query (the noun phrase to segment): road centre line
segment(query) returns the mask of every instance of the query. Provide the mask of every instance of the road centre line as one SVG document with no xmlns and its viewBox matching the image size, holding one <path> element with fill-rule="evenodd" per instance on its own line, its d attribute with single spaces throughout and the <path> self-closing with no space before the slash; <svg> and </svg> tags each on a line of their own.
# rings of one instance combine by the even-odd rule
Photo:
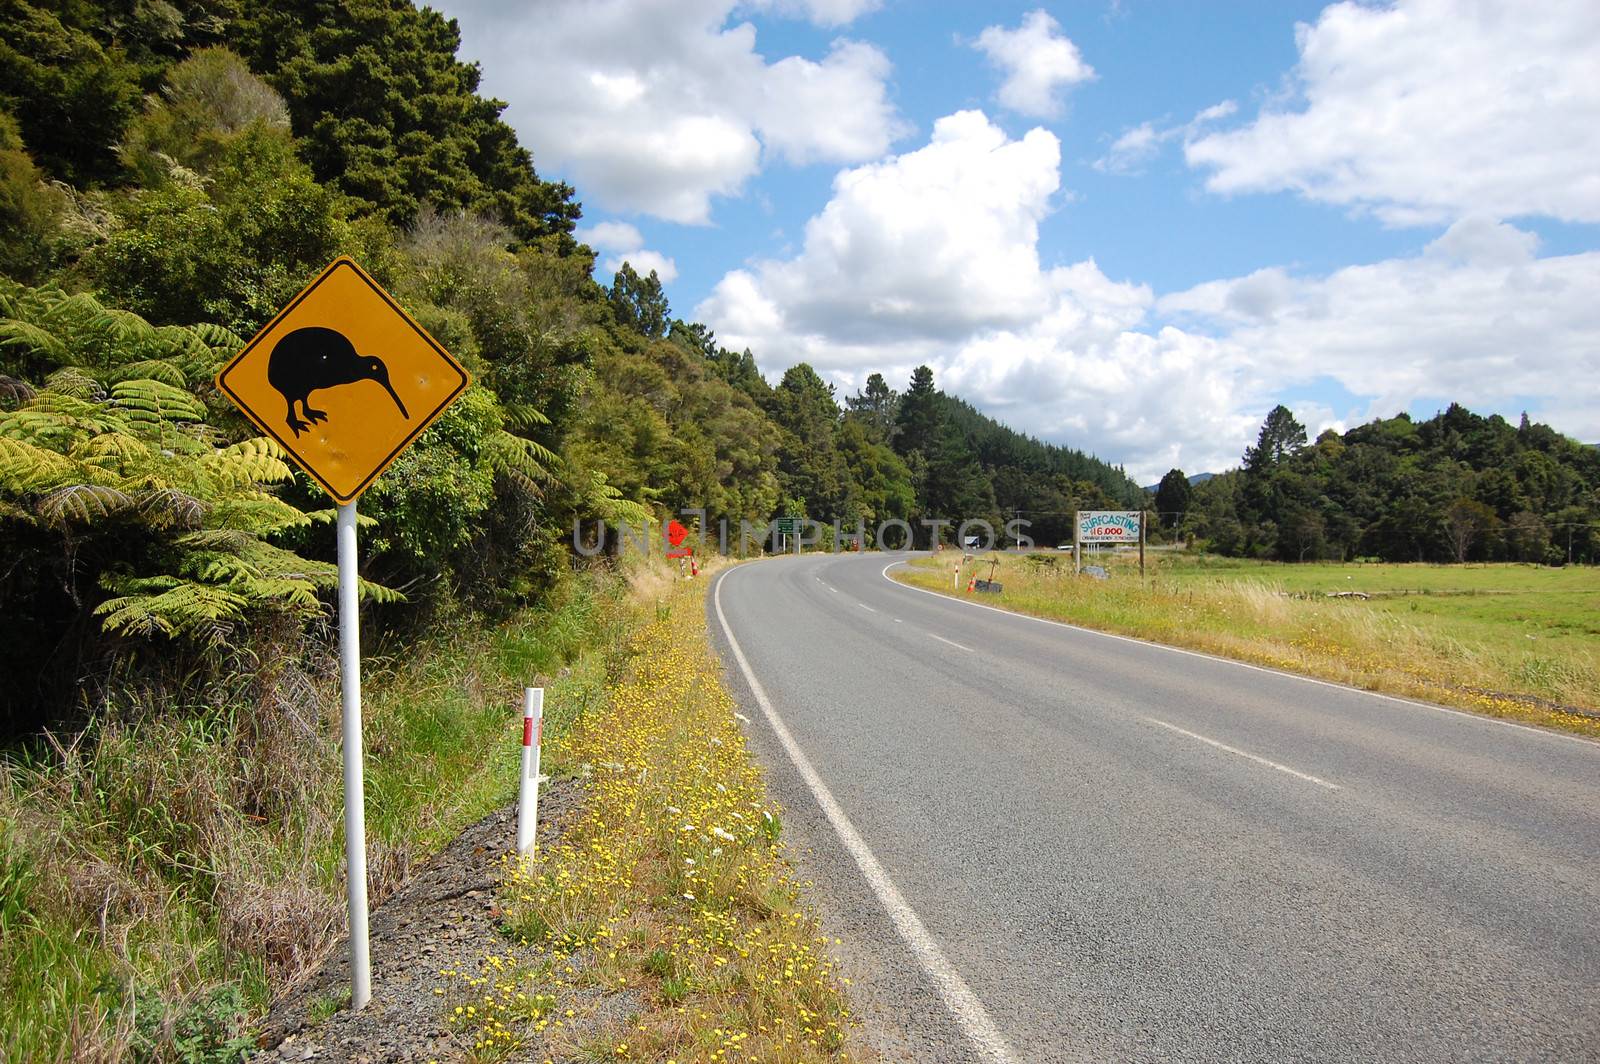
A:
<svg viewBox="0 0 1600 1064">
<path fill-rule="evenodd" d="M 888 914 L 896 930 L 933 983 L 934 988 L 981 1060 L 995 1064 L 1016 1064 L 1015 1053 L 983 1005 L 940 948 L 813 767 L 782 720 L 745 657 L 722 608 L 720 592 L 730 569 L 718 575 L 713 592 L 713 605 L 728 645 L 742 674 L 768 722 L 847 851 L 856 862 L 868 884 Z"/>
<path fill-rule="evenodd" d="M 1284 765 L 1177 726 L 1165 721 L 1146 716 L 1143 719 L 1150 723 L 1196 740 L 1216 748 L 1236 755 L 1330 790 L 1341 790 L 1340 786 L 1310 774 L 1304 773 Z"/>
<path fill-rule="evenodd" d="M 1449 715 L 1484 724 L 1497 725 L 1559 740 L 1571 740 L 1600 750 L 1600 742 L 1586 737 L 1537 727 L 1365 689 L 1144 639 L 1112 633 L 975 602 L 893 579 L 888 574 L 889 569 L 908 562 L 899 559 L 884 566 L 880 573 L 883 579 L 893 586 L 933 596 L 944 601 L 989 611 L 1006 616 L 1191 657 L 1203 659 L 1407 706 Z"/>
<path fill-rule="evenodd" d="M 878 611 L 876 609 L 863 603 L 858 601 L 856 604 L 862 608 L 875 613 Z"/>
<path fill-rule="evenodd" d="M 975 652 L 970 648 L 954 641 L 930 632 L 929 634 L 932 638 L 967 652 Z"/>
</svg>

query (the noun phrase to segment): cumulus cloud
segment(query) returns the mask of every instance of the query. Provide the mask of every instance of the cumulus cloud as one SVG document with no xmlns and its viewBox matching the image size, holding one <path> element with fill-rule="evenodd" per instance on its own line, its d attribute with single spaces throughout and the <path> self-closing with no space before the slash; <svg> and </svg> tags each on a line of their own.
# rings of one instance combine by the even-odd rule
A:
<svg viewBox="0 0 1600 1064">
<path fill-rule="evenodd" d="M 1600 377 L 1599 253 L 1539 259 L 1533 235 L 1488 217 L 1463 218 L 1417 254 L 1306 278 L 1276 267 L 1158 298 L 1148 287 L 1110 278 L 1091 260 L 1063 265 L 1040 261 L 1037 229 L 1060 193 L 1060 144 L 1047 130 L 1010 138 L 979 111 L 941 118 L 925 147 L 838 174 L 830 201 L 806 226 L 803 245 L 793 257 L 756 261 L 727 274 L 695 312 L 731 348 L 751 347 L 770 374 L 804 359 L 848 391 L 877 369 L 900 387 L 919 362 L 933 366 L 940 384 L 1015 426 L 1122 462 L 1145 484 L 1175 465 L 1193 472 L 1233 467 L 1281 392 L 1330 377 L 1371 404 L 1364 414 L 1307 402 L 1294 405 L 1314 433 L 1352 415 L 1391 414 L 1420 399 L 1453 398 L 1487 410 L 1536 399 L 1532 412 L 1583 438 L 1600 438 L 1600 409 L 1571 398 L 1573 381 Z"/>
<path fill-rule="evenodd" d="M 653 270 L 663 283 L 671 282 L 679 275 L 675 261 L 662 253 L 644 248 L 644 237 L 635 226 L 623 222 L 609 221 L 575 231 L 575 238 L 599 252 L 610 252 L 598 261 L 604 274 L 615 274 L 626 261 L 639 274 L 646 277 Z"/>
<path fill-rule="evenodd" d="M 1400 0 L 1392 5 L 1332 4 L 1311 24 L 1296 27 L 1300 59 L 1293 76 L 1294 101 L 1266 106 L 1249 125 L 1193 139 L 1185 147 L 1188 164 L 1210 171 L 1206 187 L 1221 193 L 1291 190 L 1314 200 L 1374 211 L 1390 225 L 1446 223 L 1468 213 L 1506 218 L 1540 215 L 1568 221 L 1600 222 L 1600 77 L 1600 5 L 1575 1 L 1509 5 L 1472 0 Z"/>
<path fill-rule="evenodd" d="M 511 102 L 505 114 L 544 170 L 559 170 L 594 200 L 615 211 L 635 211 L 682 223 L 708 223 L 714 198 L 737 195 L 767 161 L 851 163 L 881 156 L 908 128 L 888 97 L 889 60 L 875 46 L 839 38 L 821 60 L 793 55 L 770 62 L 757 51 L 755 26 L 734 20 L 735 0 L 695 0 L 669 5 L 646 0 L 553 0 L 540 6 L 537 18 L 528 18 L 526 5 L 505 0 L 448 0 L 443 9 L 460 20 L 466 52 L 484 63 L 486 90 Z M 841 24 L 873 6 L 861 0 L 789 0 L 757 5 L 805 15 L 822 24 Z"/>
<path fill-rule="evenodd" d="M 1045 10 L 1039 9 L 1027 14 L 1017 29 L 1007 29 L 997 25 L 986 27 L 972 44 L 1004 75 L 996 96 L 1003 106 L 1020 114 L 1045 118 L 1058 116 L 1062 109 L 1061 93 L 1063 89 L 1094 78 L 1095 74 L 1074 43 L 1061 32 L 1060 24 Z"/>
</svg>

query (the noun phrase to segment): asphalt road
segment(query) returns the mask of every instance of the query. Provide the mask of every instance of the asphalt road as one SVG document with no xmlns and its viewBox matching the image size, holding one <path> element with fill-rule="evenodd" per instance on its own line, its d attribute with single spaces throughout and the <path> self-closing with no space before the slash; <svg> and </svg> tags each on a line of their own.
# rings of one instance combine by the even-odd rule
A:
<svg viewBox="0 0 1600 1064">
<path fill-rule="evenodd" d="M 985 609 L 890 582 L 882 571 L 896 556 L 865 554 L 773 559 L 724 571 L 709 602 L 711 627 L 751 721 L 749 731 L 829 928 L 839 935 L 869 1032 L 890 1058 L 920 1061 L 1600 1061 L 1600 745 Z"/>
</svg>

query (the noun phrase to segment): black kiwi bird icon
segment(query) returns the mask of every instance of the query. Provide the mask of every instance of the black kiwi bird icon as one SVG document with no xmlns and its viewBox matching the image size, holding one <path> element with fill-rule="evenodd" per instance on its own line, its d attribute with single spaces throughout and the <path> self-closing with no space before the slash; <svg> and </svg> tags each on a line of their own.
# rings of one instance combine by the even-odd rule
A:
<svg viewBox="0 0 1600 1064">
<path fill-rule="evenodd" d="M 380 358 L 358 354 L 350 340 L 336 330 L 322 327 L 307 327 L 293 330 L 276 343 L 269 358 L 267 376 L 269 384 L 283 396 L 287 404 L 287 425 L 296 435 L 327 418 L 327 414 L 310 406 L 308 400 L 312 392 L 365 380 L 376 381 L 386 389 L 404 418 L 409 419 L 409 413 L 391 384 L 387 367 Z M 296 405 L 306 420 L 297 416 Z"/>
</svg>

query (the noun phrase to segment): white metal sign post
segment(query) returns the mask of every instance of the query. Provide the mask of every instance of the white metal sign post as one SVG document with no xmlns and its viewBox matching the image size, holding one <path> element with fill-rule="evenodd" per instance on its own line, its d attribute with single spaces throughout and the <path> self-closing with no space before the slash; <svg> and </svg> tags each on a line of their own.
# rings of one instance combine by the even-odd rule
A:
<svg viewBox="0 0 1600 1064">
<path fill-rule="evenodd" d="M 360 674 L 359 615 L 359 594 L 357 564 L 356 504 L 352 502 L 338 506 L 337 538 L 345 814 L 345 836 L 347 865 L 352 1009 L 360 1010 L 371 998 L 371 981 L 368 924 Z"/>
<path fill-rule="evenodd" d="M 543 689 L 530 687 L 525 689 L 518 820 L 516 849 L 520 855 L 528 856 L 534 852 L 536 839 L 538 788 L 542 742 Z"/>
</svg>

